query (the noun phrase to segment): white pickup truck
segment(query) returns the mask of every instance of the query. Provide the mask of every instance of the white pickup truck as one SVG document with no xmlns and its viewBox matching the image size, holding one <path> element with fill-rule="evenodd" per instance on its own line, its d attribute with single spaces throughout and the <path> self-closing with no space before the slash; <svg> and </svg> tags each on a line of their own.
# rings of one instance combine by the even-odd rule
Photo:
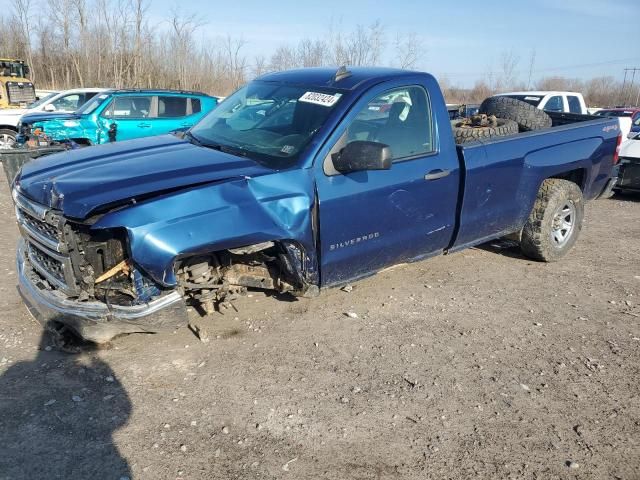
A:
<svg viewBox="0 0 640 480">
<path fill-rule="evenodd" d="M 107 90 L 103 88 L 81 88 L 68 90 L 61 92 L 54 92 L 30 104 L 25 108 L 0 109 L 0 149 L 7 148 L 11 148 L 15 142 L 15 138 L 17 133 L 17 126 L 22 115 L 35 112 L 59 112 L 72 113 L 98 93 Z"/>
<path fill-rule="evenodd" d="M 557 112 L 562 112 L 584 114 L 588 114 L 587 108 L 582 94 L 576 92 L 558 91 L 520 91 L 518 92 L 510 92 L 498 94 L 495 96 L 505 96 L 526 102 L 542 110 Z"/>
</svg>

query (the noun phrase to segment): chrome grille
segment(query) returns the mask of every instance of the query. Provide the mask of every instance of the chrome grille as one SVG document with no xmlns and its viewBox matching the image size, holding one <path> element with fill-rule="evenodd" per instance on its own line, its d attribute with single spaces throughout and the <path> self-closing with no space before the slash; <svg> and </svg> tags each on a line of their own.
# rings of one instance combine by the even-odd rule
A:
<svg viewBox="0 0 640 480">
<path fill-rule="evenodd" d="M 46 246 L 56 251 L 60 251 L 59 230 L 49 223 L 34 217 L 20 208 L 16 208 L 16 214 L 20 228 L 26 230 L 26 234 L 37 239 Z"/>
<path fill-rule="evenodd" d="M 64 266 L 64 259 L 59 258 L 55 258 L 45 251 L 35 246 L 32 242 L 27 243 L 28 251 L 28 257 L 33 266 L 46 278 L 54 283 L 57 287 L 66 287 L 65 271 Z"/>
<path fill-rule="evenodd" d="M 22 82 L 7 82 L 6 87 L 9 100 L 9 103 L 14 104 L 26 103 L 30 103 L 35 101 L 35 91 L 33 85 L 34 84 Z"/>
<path fill-rule="evenodd" d="M 27 252 L 28 260 L 36 271 L 54 287 L 69 295 L 77 295 L 77 288 L 70 257 L 66 255 L 67 251 L 62 232 L 62 219 L 61 214 L 29 200 L 14 190 L 13 195 L 16 206 L 16 214 L 21 233 L 27 243 Z"/>
</svg>

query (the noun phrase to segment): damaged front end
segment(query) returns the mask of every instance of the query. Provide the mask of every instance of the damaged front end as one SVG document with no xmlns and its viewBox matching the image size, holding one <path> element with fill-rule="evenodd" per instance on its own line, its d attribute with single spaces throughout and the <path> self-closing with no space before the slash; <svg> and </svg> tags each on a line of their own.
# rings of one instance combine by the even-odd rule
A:
<svg viewBox="0 0 640 480">
<path fill-rule="evenodd" d="M 22 237 L 18 247 L 17 262 L 20 291 L 31 313 L 43 324 L 58 323 L 69 326 L 85 339 L 101 344 L 119 333 L 155 332 L 164 328 L 176 328 L 187 323 L 186 303 L 176 289 L 165 288 L 148 278 L 129 258 L 126 243 L 126 236 L 123 231 L 113 230 L 92 231 L 90 224 L 72 221 L 64 217 L 60 211 L 34 203 L 14 190 L 13 195 L 16 207 L 16 214 Z"/>
<path fill-rule="evenodd" d="M 317 209 L 312 196 L 308 173 L 297 171 L 255 178 L 237 178 L 195 187 L 114 206 L 99 214 L 88 215 L 81 221 L 62 215 L 62 203 L 68 211 L 70 200 L 52 188 L 48 207 L 32 201 L 15 189 L 13 193 L 18 221 L 23 238 L 18 250 L 18 268 L 20 275 L 20 289 L 34 316 L 43 322 L 54 321 L 67 325 L 89 341 L 103 342 L 120 333 L 155 332 L 165 328 L 177 328 L 188 322 L 186 305 L 191 305 L 203 315 L 231 307 L 233 300 L 253 289 L 303 296 L 316 296 L 319 292 L 314 223 Z"/>
</svg>

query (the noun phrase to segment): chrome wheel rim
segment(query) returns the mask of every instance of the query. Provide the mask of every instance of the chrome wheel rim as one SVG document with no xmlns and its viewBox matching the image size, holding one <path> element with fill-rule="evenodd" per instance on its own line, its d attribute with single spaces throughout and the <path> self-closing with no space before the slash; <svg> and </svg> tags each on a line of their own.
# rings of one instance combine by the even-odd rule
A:
<svg viewBox="0 0 640 480">
<path fill-rule="evenodd" d="M 563 246 L 567 243 L 571 236 L 575 227 L 576 213 L 575 205 L 571 201 L 566 201 L 555 212 L 552 220 L 551 239 L 554 245 L 559 248 Z"/>
<path fill-rule="evenodd" d="M 13 147 L 15 143 L 15 138 L 12 136 L 8 134 L 0 134 L 0 149 L 6 149 L 13 148 Z"/>
</svg>

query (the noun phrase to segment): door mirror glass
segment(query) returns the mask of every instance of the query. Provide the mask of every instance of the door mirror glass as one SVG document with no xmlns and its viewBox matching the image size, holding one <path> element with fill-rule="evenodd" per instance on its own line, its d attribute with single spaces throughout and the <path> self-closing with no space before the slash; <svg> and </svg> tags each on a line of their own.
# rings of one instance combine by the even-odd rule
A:
<svg viewBox="0 0 640 480">
<path fill-rule="evenodd" d="M 346 173 L 367 170 L 387 170 L 391 168 L 393 155 L 389 146 L 382 143 L 370 141 L 352 141 L 345 146 L 341 151 L 337 153 L 333 159 L 334 168 L 341 173 Z"/>
<path fill-rule="evenodd" d="M 51 112 L 52 112 L 56 111 L 56 107 L 52 104 L 48 104 L 43 107 L 44 111 Z"/>
</svg>

